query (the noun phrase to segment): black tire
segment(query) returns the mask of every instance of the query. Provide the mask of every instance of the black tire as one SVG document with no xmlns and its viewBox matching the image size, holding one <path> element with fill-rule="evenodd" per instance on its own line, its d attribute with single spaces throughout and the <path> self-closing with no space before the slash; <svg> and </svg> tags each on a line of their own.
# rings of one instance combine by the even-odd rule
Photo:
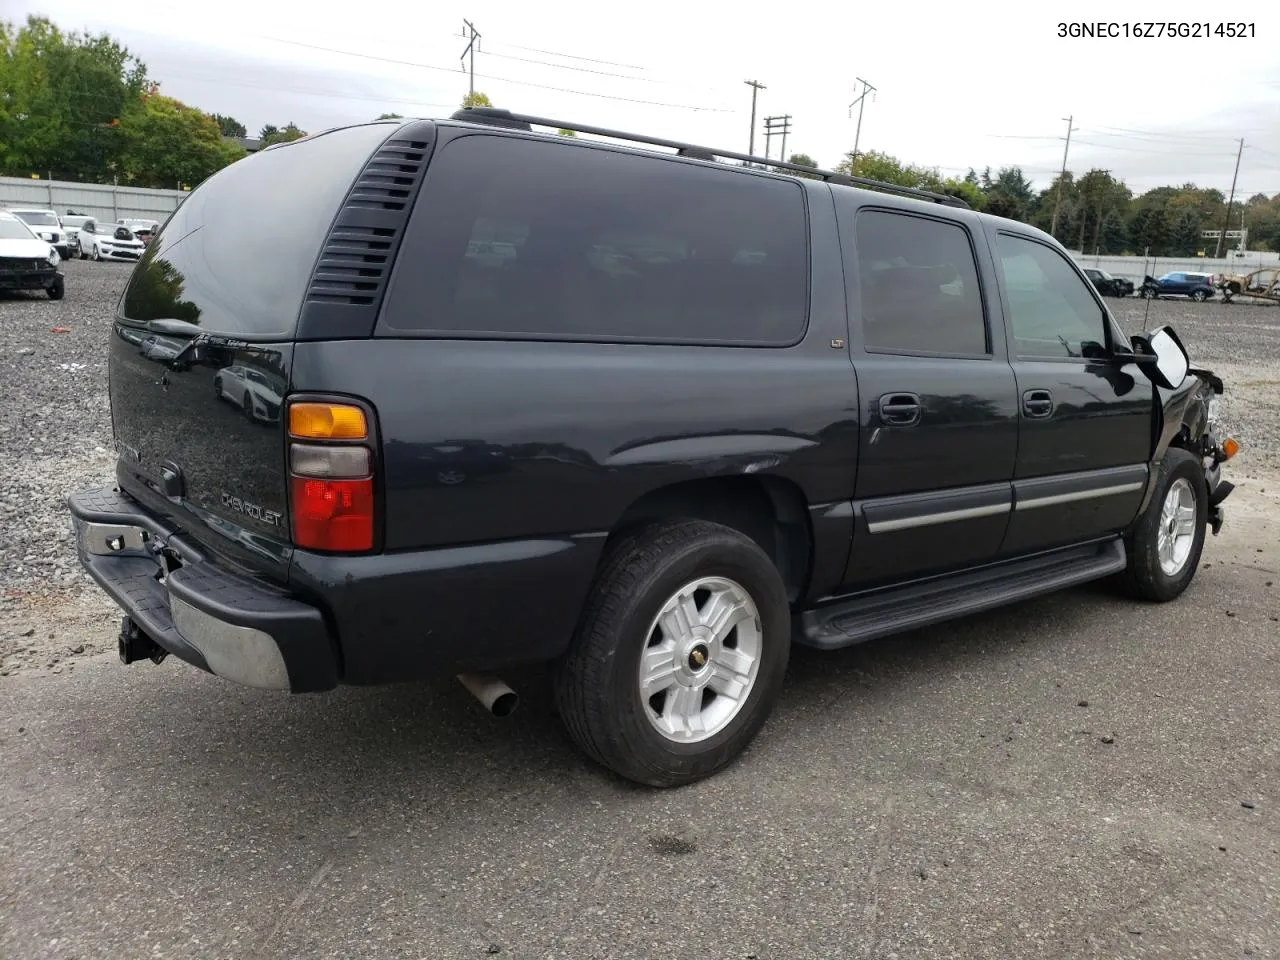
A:
<svg viewBox="0 0 1280 960">
<path fill-rule="evenodd" d="M 696 520 L 664 520 L 625 534 L 608 549 L 568 653 L 554 665 L 553 679 L 559 711 L 571 737 L 588 756 L 627 779 L 657 788 L 684 785 L 713 775 L 736 759 L 761 729 L 780 694 L 790 652 L 791 619 L 785 586 L 772 560 L 753 540 L 728 527 Z M 756 606 L 762 641 L 757 676 L 737 714 L 715 735 L 695 743 L 677 743 L 661 734 L 643 713 L 651 708 L 639 692 L 639 660 L 650 639 L 649 629 L 662 606 L 683 586 L 706 575 L 729 578 L 744 589 Z"/>
<path fill-rule="evenodd" d="M 242 400 L 242 408 L 245 416 L 252 420 L 254 418 L 254 414 L 252 400 L 250 394 L 246 391 Z"/>
<path fill-rule="evenodd" d="M 1205 539 L 1208 516 L 1208 493 L 1202 465 L 1194 454 L 1180 448 L 1170 448 L 1166 453 L 1157 472 L 1155 489 L 1146 509 L 1126 539 L 1128 566 L 1118 579 L 1122 591 L 1133 598 L 1154 602 L 1168 602 L 1180 596 L 1192 581 L 1199 564 Z M 1165 500 L 1174 484 L 1181 478 L 1187 481 L 1194 496 L 1195 512 L 1192 546 L 1181 568 L 1172 577 L 1162 569 L 1159 558 L 1159 536 Z"/>
<path fill-rule="evenodd" d="M 1201 290 L 1196 290 L 1191 293 L 1191 299 L 1196 302 L 1204 302 L 1208 297 L 1208 292 Z"/>
<path fill-rule="evenodd" d="M 63 299 L 65 291 L 64 282 L 60 277 L 56 282 L 47 289 L 47 294 L 50 300 L 59 300 Z"/>
</svg>

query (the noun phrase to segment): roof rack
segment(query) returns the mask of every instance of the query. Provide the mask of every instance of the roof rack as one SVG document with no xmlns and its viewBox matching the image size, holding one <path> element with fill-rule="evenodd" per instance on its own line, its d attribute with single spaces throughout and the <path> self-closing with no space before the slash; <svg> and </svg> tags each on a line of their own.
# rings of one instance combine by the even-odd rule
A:
<svg viewBox="0 0 1280 960">
<path fill-rule="evenodd" d="M 961 198 L 949 195 L 826 170 L 732 151 L 710 148 L 667 139 L 515 113 L 505 109 L 488 107 L 474 107 L 456 110 L 450 117 L 455 120 L 530 131 L 536 126 L 552 128 L 675 149 L 677 155 L 715 162 L 717 158 L 738 160 L 746 164 L 763 166 L 804 174 L 835 184 L 861 187 L 971 210 L 970 205 Z"/>
</svg>

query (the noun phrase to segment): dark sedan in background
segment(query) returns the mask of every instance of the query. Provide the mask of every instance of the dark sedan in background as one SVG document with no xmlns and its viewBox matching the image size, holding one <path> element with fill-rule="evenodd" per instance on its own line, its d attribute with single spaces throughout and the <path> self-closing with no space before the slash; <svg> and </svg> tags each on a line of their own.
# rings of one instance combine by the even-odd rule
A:
<svg viewBox="0 0 1280 960">
<path fill-rule="evenodd" d="M 1105 271 L 1094 268 L 1084 268 L 1084 271 L 1099 293 L 1104 296 L 1125 297 L 1133 294 L 1135 287 L 1134 283 L 1127 278 L 1114 276 Z"/>
</svg>

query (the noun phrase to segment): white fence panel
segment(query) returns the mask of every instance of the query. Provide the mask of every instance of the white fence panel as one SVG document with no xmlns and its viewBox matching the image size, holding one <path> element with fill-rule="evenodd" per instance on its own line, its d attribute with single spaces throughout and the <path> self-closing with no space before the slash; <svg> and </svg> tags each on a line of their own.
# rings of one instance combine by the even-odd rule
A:
<svg viewBox="0 0 1280 960">
<path fill-rule="evenodd" d="M 54 210 L 64 216 L 68 210 L 110 221 L 126 218 L 151 219 L 163 222 L 189 194 L 185 191 L 154 189 L 63 181 L 0 177 L 0 207 L 37 206 Z"/>
</svg>

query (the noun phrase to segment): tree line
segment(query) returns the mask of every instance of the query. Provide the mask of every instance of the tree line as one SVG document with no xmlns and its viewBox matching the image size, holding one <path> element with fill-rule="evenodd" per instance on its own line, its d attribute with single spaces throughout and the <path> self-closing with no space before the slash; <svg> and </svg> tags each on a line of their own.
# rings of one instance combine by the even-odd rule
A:
<svg viewBox="0 0 1280 960">
<path fill-rule="evenodd" d="M 246 127 L 234 117 L 205 112 L 161 93 L 159 84 L 149 78 L 145 64 L 107 34 L 90 35 L 60 30 L 47 18 L 33 15 L 21 26 L 0 19 L 0 175 L 29 176 L 152 187 L 191 188 L 221 168 L 245 156 Z M 839 172 L 961 197 L 976 209 L 1026 222 L 1052 233 L 1067 247 L 1092 254 L 1151 254 L 1159 257 L 1214 255 L 1215 241 L 1200 238 L 1203 230 L 1221 230 L 1227 223 L 1226 197 L 1218 190 L 1187 184 L 1160 187 L 1137 195 L 1108 171 L 1094 168 L 1079 176 L 1069 170 L 1038 191 L 1018 166 L 968 171 L 964 177 L 945 177 L 936 169 L 912 165 L 879 151 L 845 155 L 835 169 Z M 1248 228 L 1250 249 L 1280 250 L 1280 193 L 1236 199 L 1227 229 Z M 304 137 L 307 132 L 290 122 L 264 125 L 256 134 L 263 147 Z M 488 96 L 478 91 L 463 98 L 462 106 L 493 106 Z M 788 159 L 801 166 L 819 166 L 811 157 L 797 152 Z M 400 117 L 386 112 L 376 119 Z"/>
</svg>

